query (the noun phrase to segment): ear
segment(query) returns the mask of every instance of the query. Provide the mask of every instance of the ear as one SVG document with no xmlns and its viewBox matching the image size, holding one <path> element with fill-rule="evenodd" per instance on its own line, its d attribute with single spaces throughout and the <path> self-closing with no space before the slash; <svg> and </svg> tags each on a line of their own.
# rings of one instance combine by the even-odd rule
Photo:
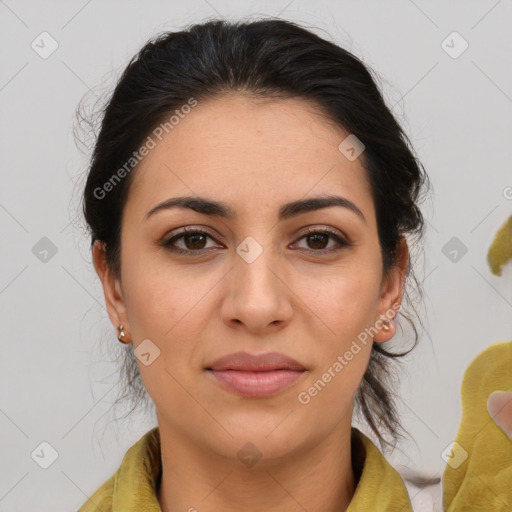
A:
<svg viewBox="0 0 512 512">
<path fill-rule="evenodd" d="M 378 342 L 387 342 L 396 334 L 396 323 L 391 320 L 395 317 L 398 312 L 399 306 L 402 302 L 403 288 L 409 262 L 409 252 L 407 242 L 405 238 L 401 235 L 399 243 L 396 264 L 383 279 L 378 311 L 379 316 L 375 320 L 375 325 L 379 332 L 374 335 L 374 340 Z M 389 330 L 385 330 L 381 321 L 385 319 L 390 320 Z"/>
<path fill-rule="evenodd" d="M 123 324 L 125 333 L 129 333 L 129 324 L 126 312 L 126 307 L 123 295 L 122 287 L 119 279 L 115 277 L 107 264 L 105 246 L 104 242 L 96 241 L 93 246 L 93 263 L 96 271 L 102 283 L 107 310 L 109 317 L 117 333 L 119 324 Z"/>
</svg>

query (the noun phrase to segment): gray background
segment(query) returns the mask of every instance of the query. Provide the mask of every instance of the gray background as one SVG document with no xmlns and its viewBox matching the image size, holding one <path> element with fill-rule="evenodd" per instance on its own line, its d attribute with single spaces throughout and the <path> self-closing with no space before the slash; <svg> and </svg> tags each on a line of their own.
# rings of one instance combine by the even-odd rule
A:
<svg viewBox="0 0 512 512">
<path fill-rule="evenodd" d="M 92 98 L 109 90 L 130 58 L 151 35 L 215 16 L 232 18 L 272 14 L 305 24 L 357 54 L 381 76 L 386 100 L 403 124 L 434 185 L 433 200 L 422 207 L 428 223 L 424 258 L 419 258 L 416 270 L 425 287 L 426 299 L 422 314 L 426 327 L 418 347 L 409 358 L 399 391 L 405 401 L 400 410 L 404 425 L 416 442 L 408 441 L 387 458 L 395 465 L 442 472 L 445 463 L 440 454 L 454 440 L 461 416 L 460 387 L 465 367 L 488 345 L 512 339 L 512 264 L 507 265 L 501 278 L 491 274 L 485 258 L 495 233 L 511 213 L 512 52 L 511 1 L 305 1 L 228 1 L 224 0 L 154 1 L 77 1 L 45 2 L 0 0 L 1 74 L 0 78 L 2 187 L 0 191 L 1 251 L 0 304 L 2 325 L 0 407 L 0 511 L 75 511 L 118 467 L 127 448 L 156 423 L 151 414 L 137 414 L 113 423 L 110 407 L 117 395 L 117 366 L 111 362 L 118 352 L 118 343 L 106 313 L 100 283 L 93 269 L 77 206 L 87 160 L 74 144 L 72 131 L 74 112 L 82 96 L 92 88 Z M 59 44 L 55 52 L 43 59 L 31 46 L 45 30 Z M 46 440 L 59 457 L 45 470 L 30 455 Z M 463 41 L 451 38 L 451 57 L 441 43 L 456 30 L 470 46 L 455 59 Z M 446 256 L 448 243 L 464 244 L 468 252 L 453 262 Z M 44 52 L 52 48 L 45 35 Z"/>
</svg>

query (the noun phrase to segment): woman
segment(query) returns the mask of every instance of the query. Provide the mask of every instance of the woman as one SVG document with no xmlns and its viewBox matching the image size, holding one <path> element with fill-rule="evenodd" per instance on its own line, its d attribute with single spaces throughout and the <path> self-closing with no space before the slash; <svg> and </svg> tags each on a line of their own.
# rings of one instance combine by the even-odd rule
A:
<svg viewBox="0 0 512 512">
<path fill-rule="evenodd" d="M 410 279 L 421 292 L 412 270 L 409 244 L 421 238 L 425 224 L 418 204 L 428 179 L 364 64 L 345 50 L 292 23 L 270 19 L 249 23 L 207 22 L 177 33 L 166 33 L 147 43 L 126 67 L 105 110 L 84 192 L 84 214 L 91 231 L 94 266 L 102 282 L 109 317 L 126 347 L 127 369 L 136 362 L 138 372 L 131 383 L 135 390 L 140 379 L 155 405 L 158 424 L 128 451 L 120 468 L 79 511 L 265 510 L 270 511 L 413 510 L 403 480 L 368 437 L 351 425 L 355 409 L 360 412 L 382 447 L 396 443 L 401 429 L 392 397 L 393 360 L 402 355 L 384 347 L 396 335 L 398 311 L 412 326 L 416 345 L 417 328 L 401 307 Z"/>
</svg>

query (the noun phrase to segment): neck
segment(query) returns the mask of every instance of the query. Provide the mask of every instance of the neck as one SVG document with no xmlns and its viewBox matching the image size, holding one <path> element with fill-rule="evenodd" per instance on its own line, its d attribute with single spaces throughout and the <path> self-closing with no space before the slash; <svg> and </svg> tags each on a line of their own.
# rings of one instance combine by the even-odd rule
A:
<svg viewBox="0 0 512 512">
<path fill-rule="evenodd" d="M 321 510 L 327 512 L 340 512 L 346 510 L 354 494 L 359 475 L 354 473 L 352 462 L 351 427 L 349 422 L 348 428 L 335 428 L 327 439 L 309 449 L 278 461 L 262 459 L 252 468 L 244 468 L 239 462 L 205 454 L 197 445 L 179 437 L 172 429 L 159 424 L 162 459 L 162 474 L 157 493 L 162 512 L 228 512 L 242 509 L 249 512 L 269 511 L 290 512 L 300 510 Z"/>
</svg>

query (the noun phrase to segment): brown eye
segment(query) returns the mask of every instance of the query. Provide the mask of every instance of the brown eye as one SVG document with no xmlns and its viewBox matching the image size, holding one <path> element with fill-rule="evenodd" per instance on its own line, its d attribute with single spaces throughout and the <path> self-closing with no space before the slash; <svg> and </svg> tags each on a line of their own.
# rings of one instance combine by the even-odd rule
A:
<svg viewBox="0 0 512 512">
<path fill-rule="evenodd" d="M 306 237 L 309 242 L 309 246 L 314 249 L 324 249 L 328 243 L 330 237 L 329 235 L 317 233 L 318 234 L 307 235 L 307 237 Z"/>
<path fill-rule="evenodd" d="M 167 249 L 178 254 L 193 255 L 201 254 L 209 250 L 212 247 L 205 247 L 209 239 L 214 241 L 213 237 L 206 232 L 196 229 L 185 228 L 183 231 L 162 242 L 161 245 Z M 175 245 L 179 242 L 182 242 L 182 247 Z"/>
<path fill-rule="evenodd" d="M 185 246 L 189 249 L 194 250 L 198 250 L 203 249 L 207 237 L 202 234 L 187 234 L 182 237 L 184 241 Z"/>
<path fill-rule="evenodd" d="M 311 229 L 298 240 L 306 240 L 307 247 L 303 248 L 312 253 L 320 254 L 333 253 L 352 244 L 343 239 L 336 233 L 327 229 Z M 334 246 L 328 247 L 329 240 L 333 240 L 335 242 Z"/>
</svg>

